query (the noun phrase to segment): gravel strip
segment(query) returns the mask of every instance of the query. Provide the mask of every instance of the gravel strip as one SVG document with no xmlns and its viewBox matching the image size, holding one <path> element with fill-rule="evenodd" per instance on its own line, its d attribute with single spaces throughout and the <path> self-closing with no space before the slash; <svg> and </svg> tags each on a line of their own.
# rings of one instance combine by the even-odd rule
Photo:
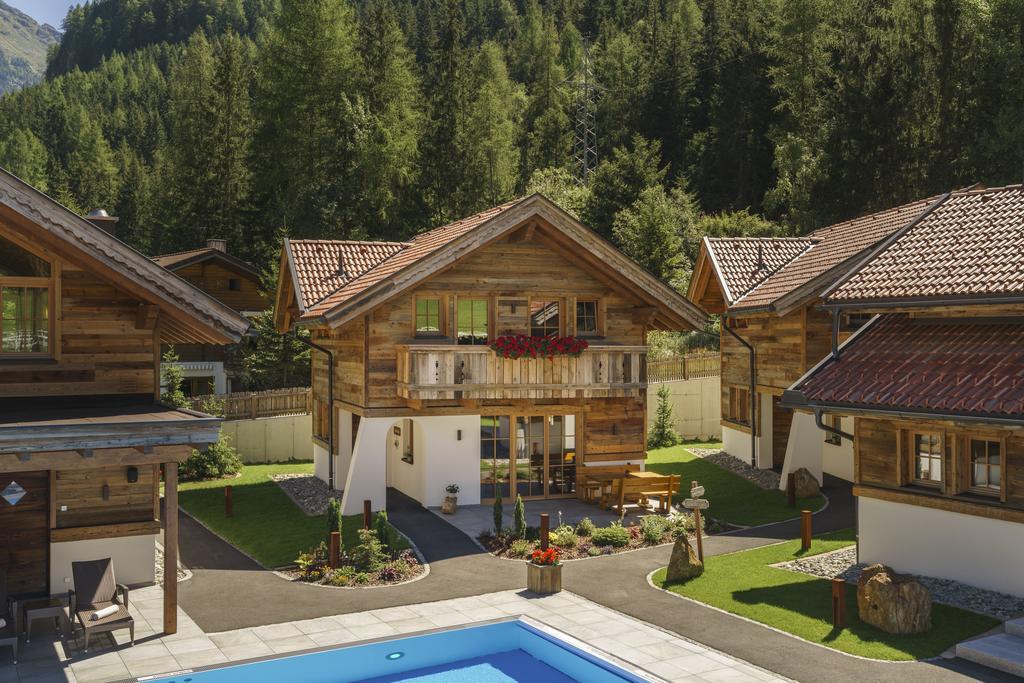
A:
<svg viewBox="0 0 1024 683">
<path fill-rule="evenodd" d="M 162 547 L 158 544 L 156 548 L 155 565 L 155 581 L 157 585 L 163 586 L 164 576 L 164 552 Z M 190 577 L 190 573 L 180 567 L 178 569 L 178 582 L 183 581 Z"/>
<path fill-rule="evenodd" d="M 980 613 L 1004 620 L 1024 614 L 1024 599 L 972 586 L 951 580 L 924 576 L 914 577 L 931 592 L 934 601 Z M 855 584 L 865 565 L 856 563 L 856 545 L 836 551 L 774 565 L 780 568 L 823 578 L 841 578 Z"/>
<path fill-rule="evenodd" d="M 277 474 L 270 477 L 292 500 L 307 516 L 318 516 L 325 513 L 331 497 L 341 500 L 343 494 L 341 490 L 329 491 L 327 483 L 313 475 L 307 474 Z"/>
<path fill-rule="evenodd" d="M 746 479 L 766 490 L 775 490 L 779 488 L 780 474 L 771 469 L 758 469 L 720 449 L 686 448 L 693 454 Z"/>
</svg>

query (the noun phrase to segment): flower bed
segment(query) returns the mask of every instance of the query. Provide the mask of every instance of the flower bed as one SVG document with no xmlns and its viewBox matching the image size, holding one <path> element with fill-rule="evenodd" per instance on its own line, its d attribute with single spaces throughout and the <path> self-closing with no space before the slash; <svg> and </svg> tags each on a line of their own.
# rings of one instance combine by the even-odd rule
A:
<svg viewBox="0 0 1024 683">
<path fill-rule="evenodd" d="M 309 552 L 300 554 L 296 561 L 297 569 L 285 573 L 294 580 L 337 587 L 364 587 L 388 585 L 406 582 L 420 576 L 424 571 L 424 567 L 411 549 L 399 547 L 397 534 L 390 533 L 391 528 L 379 523 L 376 529 L 359 530 L 359 544 L 341 551 L 337 568 L 330 568 L 328 545 L 323 541 Z"/>
<path fill-rule="evenodd" d="M 549 359 L 558 356 L 578 357 L 590 346 L 586 340 L 571 336 L 563 337 L 543 337 L 520 335 L 499 336 L 489 343 L 490 348 L 501 357 L 514 359 L 526 357 L 535 358 L 540 357 Z"/>
<path fill-rule="evenodd" d="M 677 513 L 669 517 L 650 515 L 639 517 L 636 523 L 624 526 L 616 521 L 606 527 L 595 527 L 589 519 L 585 519 L 575 526 L 564 524 L 552 530 L 549 536 L 550 543 L 557 551 L 560 560 L 579 559 L 619 553 L 673 542 L 677 534 L 682 533 L 692 536 L 696 530 L 692 515 L 688 513 Z M 539 531 L 534 527 L 529 527 L 522 536 L 509 529 L 503 529 L 500 533 L 486 532 L 479 535 L 478 539 L 487 550 L 496 556 L 514 559 L 532 559 L 539 550 Z M 705 532 L 718 530 L 720 526 L 713 520 L 706 520 Z"/>
</svg>

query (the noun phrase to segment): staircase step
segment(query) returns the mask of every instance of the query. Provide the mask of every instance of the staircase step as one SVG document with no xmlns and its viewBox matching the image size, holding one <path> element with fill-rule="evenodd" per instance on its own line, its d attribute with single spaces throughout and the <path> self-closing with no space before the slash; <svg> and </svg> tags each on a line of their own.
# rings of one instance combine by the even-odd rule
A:
<svg viewBox="0 0 1024 683">
<path fill-rule="evenodd" d="M 960 643 L 956 647 L 956 656 L 1000 671 L 1024 677 L 1024 638 L 1010 633 L 1000 633 Z"/>
<path fill-rule="evenodd" d="M 1010 620 L 1005 622 L 1005 627 L 1006 633 L 1016 636 L 1024 637 L 1024 617 Z"/>
</svg>

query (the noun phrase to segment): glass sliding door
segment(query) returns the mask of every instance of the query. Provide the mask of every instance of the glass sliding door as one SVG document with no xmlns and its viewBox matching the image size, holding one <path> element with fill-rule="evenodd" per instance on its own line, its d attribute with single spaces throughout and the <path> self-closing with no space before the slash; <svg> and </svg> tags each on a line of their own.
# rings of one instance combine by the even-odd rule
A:
<svg viewBox="0 0 1024 683">
<path fill-rule="evenodd" d="M 517 416 L 516 421 L 516 446 L 517 454 L 515 475 L 517 493 L 525 497 L 544 497 L 545 457 L 544 422 L 542 417 Z"/>
<path fill-rule="evenodd" d="M 575 415 L 553 415 L 547 417 L 548 427 L 547 449 L 548 459 L 548 469 L 547 496 L 554 496 L 575 494 L 576 488 L 576 470 Z"/>
<path fill-rule="evenodd" d="M 480 474 L 481 488 L 481 498 L 494 500 L 498 491 L 505 500 L 511 496 L 510 443 L 510 416 L 481 416 Z"/>
</svg>

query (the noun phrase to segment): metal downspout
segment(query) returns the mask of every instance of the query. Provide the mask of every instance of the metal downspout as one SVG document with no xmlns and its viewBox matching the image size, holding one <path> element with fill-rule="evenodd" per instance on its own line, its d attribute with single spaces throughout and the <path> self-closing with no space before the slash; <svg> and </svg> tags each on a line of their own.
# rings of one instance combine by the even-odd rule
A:
<svg viewBox="0 0 1024 683">
<path fill-rule="evenodd" d="M 756 368 L 755 364 L 756 356 L 754 347 L 736 333 L 728 324 L 728 319 L 723 318 L 722 323 L 725 330 L 735 339 L 748 350 L 750 362 L 750 383 L 749 387 L 750 401 L 751 458 L 751 465 L 755 470 L 757 467 L 756 452 L 757 432 L 756 426 L 757 422 L 756 404 L 757 404 L 756 381 Z"/>
<path fill-rule="evenodd" d="M 328 447 L 329 451 L 328 464 L 328 482 L 329 490 L 335 490 L 335 484 L 334 461 L 335 457 L 334 438 L 335 425 L 333 408 L 334 396 L 333 388 L 334 384 L 334 356 L 332 351 L 307 339 L 300 337 L 297 333 L 297 327 L 292 327 L 292 335 L 296 340 L 313 349 L 326 354 L 328 362 L 328 393 L 329 397 L 328 406 Z"/>
</svg>

